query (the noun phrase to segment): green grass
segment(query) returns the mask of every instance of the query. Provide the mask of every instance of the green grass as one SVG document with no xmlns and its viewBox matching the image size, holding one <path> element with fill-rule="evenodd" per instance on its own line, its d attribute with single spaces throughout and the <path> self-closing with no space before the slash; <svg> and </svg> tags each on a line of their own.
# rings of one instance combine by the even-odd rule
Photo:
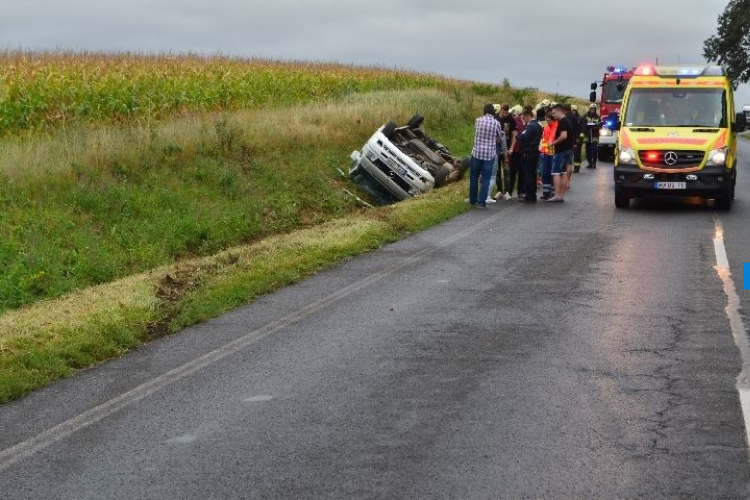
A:
<svg viewBox="0 0 750 500">
<path fill-rule="evenodd" d="M 25 139 L 5 139 L 0 147 L 0 267 L 0 312 L 62 295 L 76 289 L 97 285 L 188 257 L 214 254 L 223 249 L 342 216 L 355 208 L 352 201 L 343 196 L 336 168 L 347 169 L 349 152 L 360 147 L 378 125 L 393 117 L 405 122 L 413 112 L 424 111 L 429 131 L 450 141 L 457 125 L 466 124 L 475 112 L 475 100 L 434 91 L 364 94 L 333 102 L 300 108 L 193 117 L 146 131 L 129 128 L 59 133 L 51 139 L 31 146 Z"/>
</svg>

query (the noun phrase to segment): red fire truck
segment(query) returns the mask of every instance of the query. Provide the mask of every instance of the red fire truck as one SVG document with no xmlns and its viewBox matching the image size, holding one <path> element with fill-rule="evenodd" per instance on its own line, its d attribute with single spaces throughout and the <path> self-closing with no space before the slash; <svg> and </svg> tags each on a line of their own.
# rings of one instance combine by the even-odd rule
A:
<svg viewBox="0 0 750 500">
<path fill-rule="evenodd" d="M 598 101 L 599 105 L 598 112 L 603 121 L 599 142 L 599 159 L 605 161 L 613 160 L 616 145 L 618 132 L 614 131 L 608 126 L 607 119 L 609 114 L 620 110 L 627 83 L 634 74 L 634 69 L 629 69 L 622 66 L 609 66 L 601 82 L 596 82 L 591 84 L 592 94 L 601 86 L 601 94 Z M 592 96 L 592 101 L 596 101 L 596 97 Z"/>
</svg>

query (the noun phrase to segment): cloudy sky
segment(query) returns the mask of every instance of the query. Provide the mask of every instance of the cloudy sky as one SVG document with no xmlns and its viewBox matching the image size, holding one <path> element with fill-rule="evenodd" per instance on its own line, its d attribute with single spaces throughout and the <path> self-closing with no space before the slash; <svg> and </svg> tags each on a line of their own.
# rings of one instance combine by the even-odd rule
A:
<svg viewBox="0 0 750 500">
<path fill-rule="evenodd" d="M 662 63 L 702 63 L 702 41 L 715 32 L 717 18 L 729 0 L 630 0 L 624 1 L 554 0 L 202 0 L 4 0 L 0 18 L 0 47 L 10 49 L 65 49 L 194 52 L 381 65 L 439 73 L 462 78 L 498 83 L 507 77 L 513 85 L 536 87 L 553 92 L 587 97 L 589 83 L 600 77 L 607 65 L 633 65 L 658 59 Z M 750 86 L 741 87 L 737 104 L 750 104 Z"/>
</svg>

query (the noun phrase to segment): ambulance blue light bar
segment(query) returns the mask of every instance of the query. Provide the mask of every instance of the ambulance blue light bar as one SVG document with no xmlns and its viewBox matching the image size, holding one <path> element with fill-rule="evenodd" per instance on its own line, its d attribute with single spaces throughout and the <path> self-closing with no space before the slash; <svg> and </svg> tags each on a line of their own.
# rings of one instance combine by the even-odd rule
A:
<svg viewBox="0 0 750 500">
<path fill-rule="evenodd" d="M 657 66 L 645 65 L 637 68 L 635 74 L 639 76 L 649 76 L 672 77 L 692 78 L 702 76 L 726 76 L 726 72 L 722 67 L 716 66 L 681 67 L 673 66 Z"/>
</svg>

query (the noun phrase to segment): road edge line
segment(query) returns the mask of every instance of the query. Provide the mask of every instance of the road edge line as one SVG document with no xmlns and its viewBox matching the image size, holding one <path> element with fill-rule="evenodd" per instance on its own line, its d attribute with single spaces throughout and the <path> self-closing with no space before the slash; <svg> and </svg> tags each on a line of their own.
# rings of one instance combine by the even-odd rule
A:
<svg viewBox="0 0 750 500">
<path fill-rule="evenodd" d="M 740 352 L 742 364 L 742 369 L 737 378 L 737 388 L 744 421 L 746 445 L 750 446 L 750 340 L 746 326 L 740 313 L 741 303 L 732 275 L 724 242 L 724 232 L 723 225 L 719 217 L 715 213 L 714 218 L 715 233 L 713 240 L 717 264 L 715 268 L 723 284 L 725 294 L 727 298 L 727 304 L 725 311 L 730 322 L 730 326 L 735 343 Z M 747 459 L 750 466 L 750 454 Z"/>
</svg>

